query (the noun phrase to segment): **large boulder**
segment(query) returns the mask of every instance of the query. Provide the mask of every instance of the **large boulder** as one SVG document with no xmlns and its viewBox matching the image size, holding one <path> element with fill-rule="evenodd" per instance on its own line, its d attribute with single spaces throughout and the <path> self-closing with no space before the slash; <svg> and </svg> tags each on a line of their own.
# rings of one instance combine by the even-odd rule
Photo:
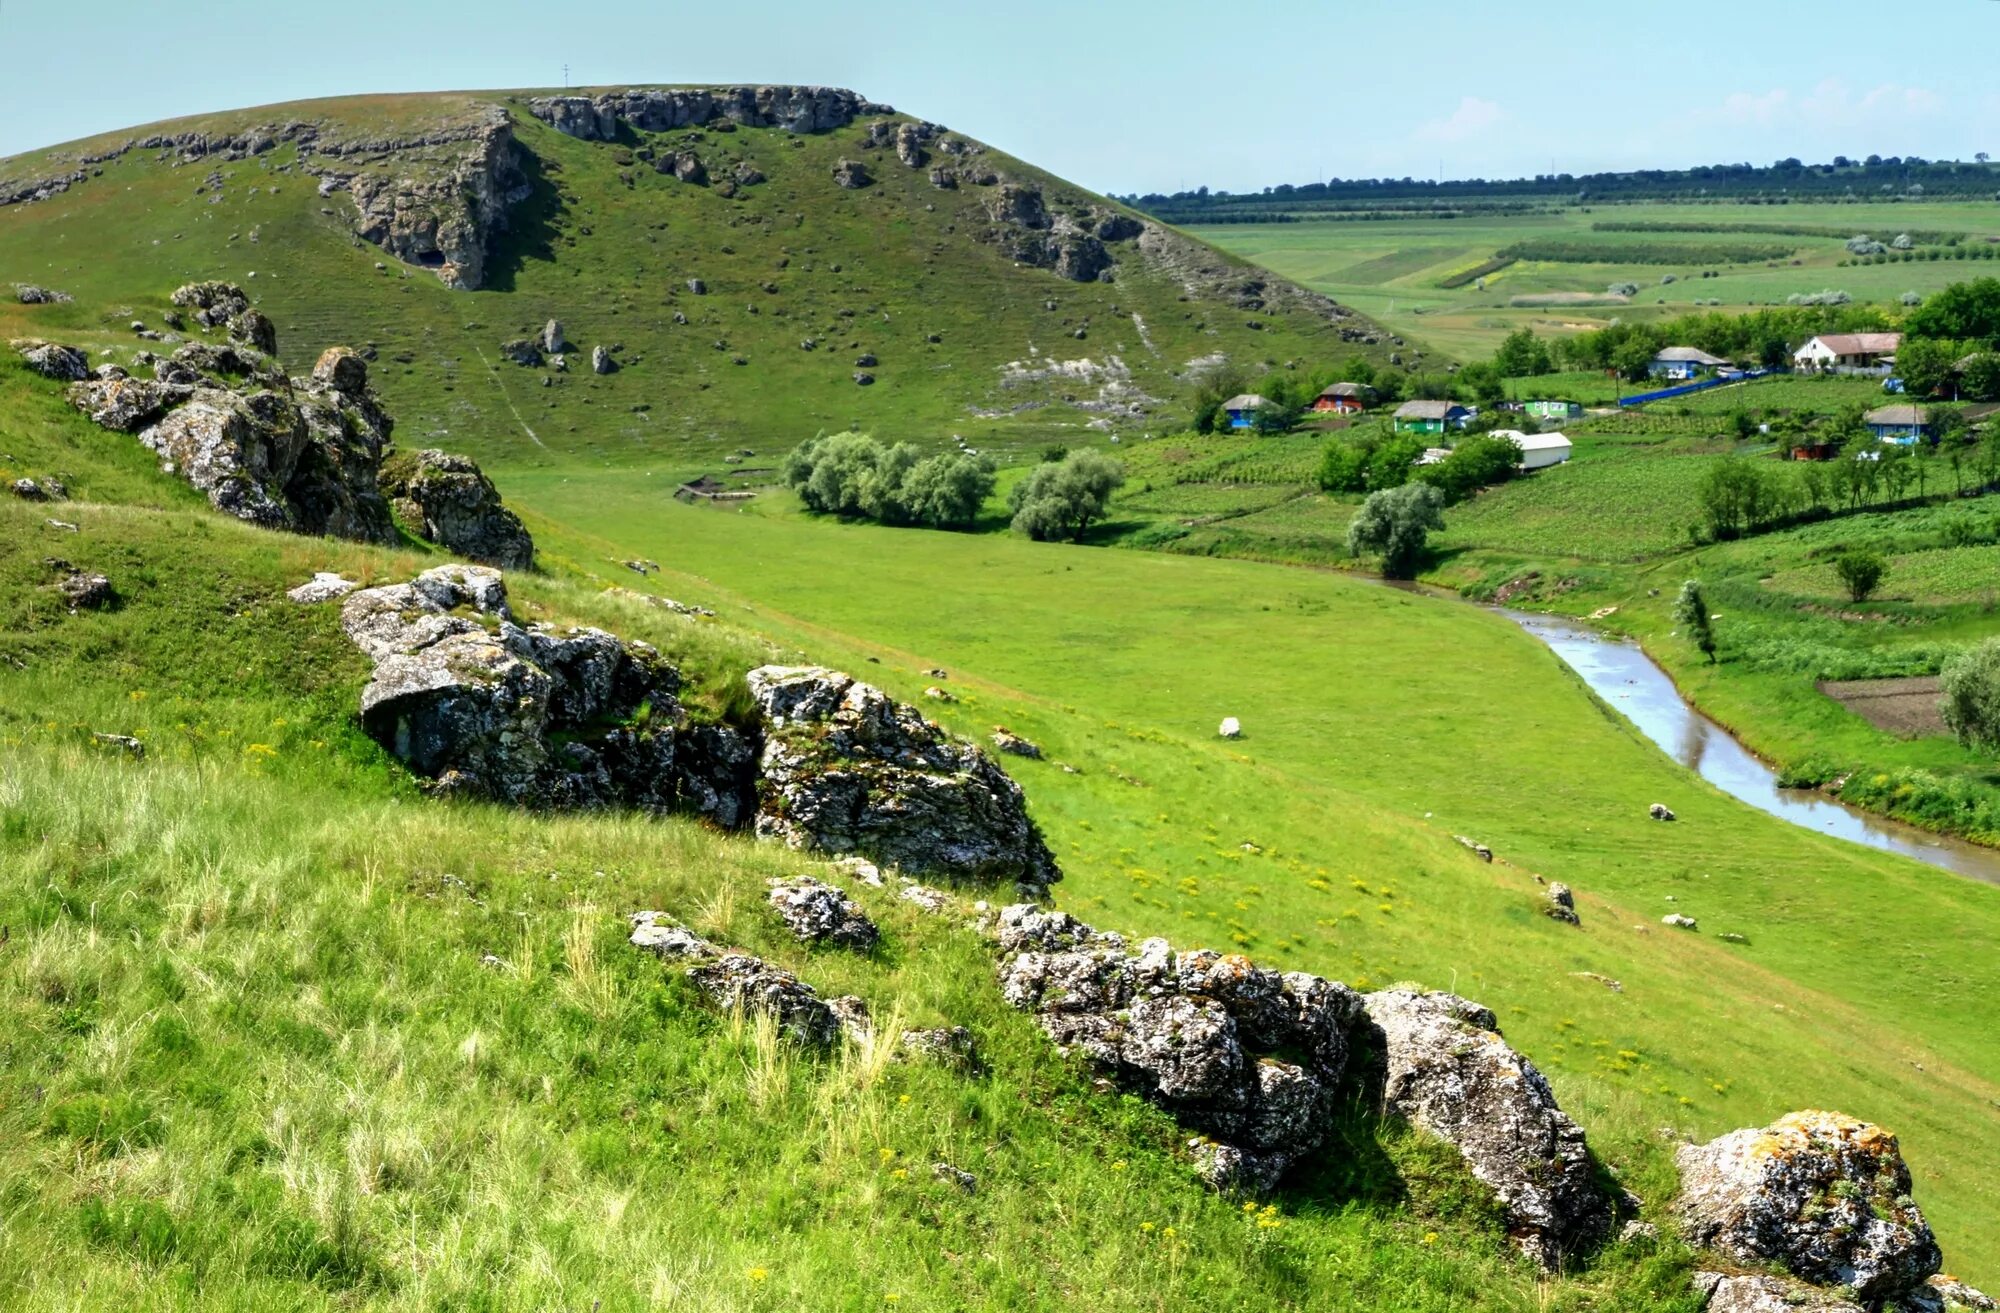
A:
<svg viewBox="0 0 2000 1313">
<path fill-rule="evenodd" d="M 196 376 L 190 375 L 187 382 L 165 382 L 128 377 L 121 373 L 90 378 L 73 384 L 66 393 L 69 402 L 99 426 L 119 432 L 131 433 L 156 422 L 172 407 L 188 400 L 192 395 Z"/>
<path fill-rule="evenodd" d="M 176 474 L 206 494 L 216 510 L 268 528 L 296 528 L 295 518 L 281 491 L 304 451 L 308 436 L 295 408 L 276 394 L 263 393 L 250 397 L 217 388 L 194 388 L 185 404 L 139 434 L 140 442 L 159 456 L 163 470 Z"/>
<path fill-rule="evenodd" d="M 1606 1237 L 1613 1219 L 1611 1203 L 1596 1184 L 1582 1129 L 1561 1110 L 1545 1078 L 1532 1063 L 1505 1043 L 1492 1012 L 1453 994 L 1387 990 L 1363 996 L 1370 1038 L 1382 1057 L 1382 1106 L 1456 1147 L 1476 1177 L 1493 1189 L 1506 1210 L 1510 1235 L 1522 1251 L 1550 1270 L 1569 1256 L 1588 1250 Z"/>
<path fill-rule="evenodd" d="M 1868 1303 L 1898 1298 L 1918 1289 L 1941 1265 L 1942 1257 L 1933 1233 L 1910 1196 L 1911 1178 L 1895 1136 L 1881 1127 L 1834 1112 L 1803 1111 L 1790 1114 L 1767 1127 L 1734 1131 L 1705 1144 L 1684 1146 L 1676 1153 L 1682 1188 L 1675 1204 L 1686 1240 L 1745 1264 L 1777 1263 L 1801 1279 L 1825 1286 L 1846 1286 Z"/>
<path fill-rule="evenodd" d="M 226 327 L 230 322 L 251 309 L 249 298 L 240 286 L 226 282 L 210 280 L 185 284 L 175 290 L 170 298 L 173 305 L 190 310 L 196 322 L 205 327 Z"/>
<path fill-rule="evenodd" d="M 533 540 L 517 516 L 503 505 L 494 485 L 471 459 L 429 448 L 411 455 L 394 455 L 381 467 L 380 485 L 410 528 L 449 550 L 501 568 L 522 569 L 533 565 Z"/>
<path fill-rule="evenodd" d="M 31 370 L 45 377 L 66 382 L 80 381 L 90 376 L 88 357 L 79 348 L 32 339 L 15 339 L 9 343 Z"/>
<path fill-rule="evenodd" d="M 760 712 L 764 736 L 757 831 L 801 849 L 859 854 L 914 872 L 965 882 L 1009 880 L 1037 896 L 1062 876 L 1053 855 L 1028 813 L 1022 789 L 979 748 L 946 732 L 912 708 L 849 676 L 825 668 L 765 666 L 749 672 L 749 687 Z"/>
<path fill-rule="evenodd" d="M 1345 986 L 1303 973 L 1279 974 L 1240 957 L 1202 950 L 1175 953 L 1164 939 L 1148 939 L 1130 954 L 1121 935 L 1101 933 L 1070 916 L 1023 903 L 1003 909 L 999 921 L 1002 992 L 1011 1005 L 1034 1012 L 1045 1032 L 1058 1046 L 1081 1055 L 1119 1084 L 1168 1110 L 1202 1137 L 1193 1143 L 1199 1173 L 1217 1189 L 1262 1193 L 1324 1142 L 1333 1093 L 1348 1064 L 1348 1034 L 1360 1010 L 1359 997 Z"/>
<path fill-rule="evenodd" d="M 1698 1272 L 1693 1280 L 1696 1290 L 1705 1297 L 1704 1313 L 1865 1313 L 1863 1306 L 1835 1293 L 1817 1289 L 1787 1278 L 1769 1275 Z"/>
<path fill-rule="evenodd" d="M 375 663 L 360 703 L 363 728 L 435 790 L 536 807 L 634 806 L 656 811 L 692 805 L 723 823 L 742 815 L 746 788 L 729 774 L 751 751 L 734 731 L 718 726 L 693 734 L 678 703 L 679 673 L 648 645 L 587 628 L 522 627 L 513 621 L 501 572 L 482 566 L 454 565 L 428 570 L 410 582 L 352 592 L 342 603 L 342 629 Z"/>
</svg>

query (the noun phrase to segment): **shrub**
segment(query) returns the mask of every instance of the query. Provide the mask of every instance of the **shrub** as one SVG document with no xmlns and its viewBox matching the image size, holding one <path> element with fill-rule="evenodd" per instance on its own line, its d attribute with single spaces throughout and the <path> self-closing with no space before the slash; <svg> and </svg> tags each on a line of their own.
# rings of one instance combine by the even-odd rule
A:
<svg viewBox="0 0 2000 1313">
<path fill-rule="evenodd" d="M 1848 592 L 1851 600 L 1857 603 L 1865 601 L 1876 589 L 1887 571 L 1887 563 L 1880 554 L 1866 549 L 1854 548 L 1840 553 L 1833 561 L 1834 572 Z"/>
<path fill-rule="evenodd" d="M 916 447 L 902 442 L 888 448 L 864 434 L 845 433 L 815 437 L 787 454 L 781 475 L 809 510 L 816 513 L 941 528 L 970 526 L 993 487 L 993 472 L 986 460 L 962 454 L 942 454 L 922 459 Z"/>
<path fill-rule="evenodd" d="M 1703 589 L 1698 581 L 1690 579 L 1684 582 L 1671 611 L 1675 622 L 1686 630 L 1690 641 L 1713 663 L 1715 659 L 1716 643 L 1708 606 Z"/>
<path fill-rule="evenodd" d="M 1350 524 L 1348 532 L 1348 548 L 1355 556 L 1378 555 L 1383 575 L 1389 578 L 1411 578 L 1423 556 L 1429 533 L 1443 528 L 1444 497 L 1436 487 L 1420 483 L 1371 493 Z"/>
<path fill-rule="evenodd" d="M 1962 744 L 1987 751 L 2000 750 L 2000 638 L 1989 638 L 1952 656 L 1944 665 L 1940 675 L 1941 698 L 1939 712 Z"/>
<path fill-rule="evenodd" d="M 1013 529 L 1041 542 L 1063 538 L 1081 542 L 1090 525 L 1103 517 L 1112 493 L 1125 482 L 1121 464 L 1095 451 L 1082 449 L 1071 452 L 1061 463 L 1039 465 L 1009 493 L 1009 506 L 1014 512 Z"/>
</svg>

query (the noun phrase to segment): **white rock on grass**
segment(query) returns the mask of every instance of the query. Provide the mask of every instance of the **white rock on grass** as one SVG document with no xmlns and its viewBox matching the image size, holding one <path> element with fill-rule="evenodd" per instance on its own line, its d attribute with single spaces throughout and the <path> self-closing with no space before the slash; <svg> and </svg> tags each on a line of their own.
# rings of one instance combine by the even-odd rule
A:
<svg viewBox="0 0 2000 1313">
<path fill-rule="evenodd" d="M 357 588 L 358 584 L 332 572 L 316 572 L 312 579 L 288 591 L 287 596 L 292 602 L 303 605 L 315 604 L 340 598 Z"/>
</svg>

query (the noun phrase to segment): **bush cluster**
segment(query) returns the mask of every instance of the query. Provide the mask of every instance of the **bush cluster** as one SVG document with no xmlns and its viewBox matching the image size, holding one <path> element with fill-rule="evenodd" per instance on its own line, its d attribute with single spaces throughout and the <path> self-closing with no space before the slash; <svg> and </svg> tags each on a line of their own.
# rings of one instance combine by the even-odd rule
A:
<svg viewBox="0 0 2000 1313">
<path fill-rule="evenodd" d="M 914 446 L 903 442 L 888 447 L 865 434 L 821 435 L 799 445 L 786 457 L 782 471 L 785 484 L 796 492 L 810 511 L 850 518 L 865 518 L 887 524 L 947 528 L 971 527 L 995 485 L 993 466 L 984 458 L 961 453 L 943 453 L 924 458 Z"/>
<path fill-rule="evenodd" d="M 1065 539 L 1080 542 L 1092 524 L 1103 518 L 1113 493 L 1125 482 L 1122 464 L 1094 450 L 1079 449 L 1070 452 L 1059 462 L 1042 461 L 1009 494 L 1008 505 L 1014 513 L 1012 528 L 1038 541 Z"/>
</svg>

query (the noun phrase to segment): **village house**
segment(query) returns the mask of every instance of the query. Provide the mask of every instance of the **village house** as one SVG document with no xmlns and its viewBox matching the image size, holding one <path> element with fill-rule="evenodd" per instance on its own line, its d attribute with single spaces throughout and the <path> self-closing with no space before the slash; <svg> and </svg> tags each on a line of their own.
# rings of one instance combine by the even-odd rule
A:
<svg viewBox="0 0 2000 1313">
<path fill-rule="evenodd" d="M 1574 444 L 1562 433 L 1528 434 L 1513 430 L 1494 430 L 1492 436 L 1512 441 L 1523 452 L 1519 467 L 1524 472 L 1548 467 L 1566 462 L 1572 454 Z"/>
<path fill-rule="evenodd" d="M 1649 374 L 1654 377 L 1678 381 L 1693 380 L 1710 371 L 1728 366 L 1730 362 L 1693 347 L 1675 346 L 1665 348 L 1655 355 L 1649 365 Z"/>
<path fill-rule="evenodd" d="M 1795 370 L 1811 372 L 1856 370 L 1886 372 L 1901 344 L 1903 334 L 1891 332 L 1828 334 L 1814 336 L 1792 354 Z"/>
<path fill-rule="evenodd" d="M 1918 440 L 1929 436 L 1930 414 L 1925 407 L 1909 404 L 1897 404 L 1882 407 L 1868 412 L 1863 418 L 1878 441 L 1905 446 L 1914 445 Z"/>
<path fill-rule="evenodd" d="M 1521 412 L 1538 419 L 1562 421 L 1582 418 L 1583 408 L 1580 403 L 1567 400 L 1538 399 L 1521 402 Z"/>
<path fill-rule="evenodd" d="M 1254 425 L 1256 411 L 1271 404 L 1266 398 L 1256 394 L 1240 394 L 1224 401 L 1222 408 L 1229 418 L 1229 429 L 1247 429 Z"/>
<path fill-rule="evenodd" d="M 1449 428 L 1462 428 L 1472 414 L 1467 408 L 1453 401 L 1413 400 L 1402 404 L 1393 415 L 1393 429 L 1397 433 L 1442 434 Z"/>
<path fill-rule="evenodd" d="M 1368 385 L 1345 382 L 1332 384 L 1323 391 L 1311 406 L 1312 411 L 1324 413 L 1355 414 L 1363 413 L 1376 399 L 1375 389 Z"/>
</svg>

